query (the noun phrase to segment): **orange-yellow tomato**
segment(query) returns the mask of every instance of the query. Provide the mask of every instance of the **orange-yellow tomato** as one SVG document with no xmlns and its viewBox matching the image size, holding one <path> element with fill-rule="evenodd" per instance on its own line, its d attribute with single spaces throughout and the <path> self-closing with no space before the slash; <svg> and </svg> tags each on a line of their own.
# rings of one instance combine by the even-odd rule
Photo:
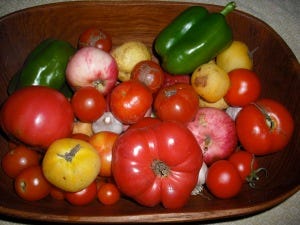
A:
<svg viewBox="0 0 300 225">
<path fill-rule="evenodd" d="M 118 136 L 118 134 L 112 132 L 106 131 L 101 131 L 91 136 L 89 142 L 98 152 L 100 156 L 101 160 L 101 169 L 99 174 L 100 176 L 109 177 L 112 175 L 111 163 L 112 159 L 112 149 L 115 142 Z"/>
<path fill-rule="evenodd" d="M 55 141 L 51 144 L 46 152 L 42 163 L 43 173 L 47 180 L 55 186 L 65 191 L 74 192 L 80 191 L 92 183 L 98 175 L 101 168 L 101 163 L 100 156 L 97 151 L 92 145 L 85 141 L 77 139 L 69 138 L 63 138 Z"/>
</svg>

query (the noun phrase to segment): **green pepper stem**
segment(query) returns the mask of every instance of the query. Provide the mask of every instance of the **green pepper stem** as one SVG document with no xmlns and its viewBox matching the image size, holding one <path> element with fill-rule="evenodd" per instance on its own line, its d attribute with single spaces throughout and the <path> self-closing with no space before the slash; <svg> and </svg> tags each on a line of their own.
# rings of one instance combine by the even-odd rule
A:
<svg viewBox="0 0 300 225">
<path fill-rule="evenodd" d="M 225 6 L 225 7 L 220 13 L 225 16 L 234 10 L 236 6 L 236 3 L 235 2 L 231 2 L 229 3 Z"/>
</svg>

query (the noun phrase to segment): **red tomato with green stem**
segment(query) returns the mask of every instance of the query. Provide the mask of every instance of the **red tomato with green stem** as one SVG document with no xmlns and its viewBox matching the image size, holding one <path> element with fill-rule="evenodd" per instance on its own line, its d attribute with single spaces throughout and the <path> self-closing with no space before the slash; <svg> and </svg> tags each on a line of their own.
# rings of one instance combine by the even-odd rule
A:
<svg viewBox="0 0 300 225">
<path fill-rule="evenodd" d="M 78 47 L 80 48 L 87 47 L 89 46 L 98 48 L 108 52 L 111 50 L 112 46 L 112 40 L 109 34 L 102 29 L 94 27 L 92 27 L 83 31 L 80 35 L 78 42 Z"/>
<path fill-rule="evenodd" d="M 20 145 L 16 147 L 7 152 L 2 159 L 2 167 L 4 171 L 8 176 L 13 178 L 17 176 L 21 171 L 29 167 L 39 165 L 41 157 L 41 156 L 37 151 L 30 149 L 24 145 Z"/>
<path fill-rule="evenodd" d="M 174 121 L 183 123 L 187 123 L 193 120 L 198 110 L 199 106 L 199 98 L 197 94 L 191 85 L 182 83 L 178 83 L 173 85 L 162 88 L 158 93 L 154 101 L 154 110 L 158 118 L 162 120 L 169 121 Z"/>
<path fill-rule="evenodd" d="M 15 190 L 18 196 L 22 198 L 23 199 L 30 201 L 36 201 L 44 198 L 49 194 L 51 189 L 51 185 L 46 179 L 43 174 L 41 166 L 32 166 L 25 169 L 19 173 L 15 179 L 14 184 Z"/>
<path fill-rule="evenodd" d="M 164 121 L 157 124 L 150 125 L 147 127 L 135 128 L 129 129 L 119 136 L 115 144 L 113 150 L 113 157 L 112 165 L 113 175 L 116 183 L 121 192 L 127 196 L 132 198 L 140 204 L 149 207 L 154 206 L 160 203 L 166 208 L 180 208 L 184 206 L 189 199 L 191 192 L 197 184 L 199 171 L 202 165 L 202 152 L 196 140 L 191 132 L 182 124 L 174 122 L 168 122 Z"/>
<path fill-rule="evenodd" d="M 151 109 L 152 102 L 153 100 L 151 91 L 142 83 L 137 81 L 130 80 L 121 83 L 112 90 L 110 97 L 110 109 L 112 113 L 118 120 L 124 124 L 131 124 L 135 123 L 142 118 L 143 118 L 149 109 Z"/>
<path fill-rule="evenodd" d="M 86 205 L 93 201 L 96 198 L 97 194 L 97 185 L 95 180 L 94 182 L 93 182 L 85 188 L 79 191 L 75 192 L 66 192 L 65 195 L 65 199 L 70 203 L 73 205 L 79 206 Z"/>
<path fill-rule="evenodd" d="M 257 174 L 263 171 L 267 176 L 267 171 L 265 168 L 259 167 L 259 166 L 258 162 L 254 154 L 241 150 L 239 150 L 235 152 L 228 158 L 228 161 L 232 163 L 237 169 L 243 181 L 244 182 L 248 182 L 250 186 L 250 187 L 254 188 L 255 186 L 255 182 L 259 180 L 259 175 Z"/>
<path fill-rule="evenodd" d="M 237 133 L 239 140 L 241 144 L 245 150 L 256 155 L 264 155 L 276 152 L 282 150 L 289 142 L 292 136 L 294 128 L 294 122 L 292 117 L 288 110 L 282 104 L 275 100 L 271 99 L 261 99 L 253 103 L 247 105 L 242 108 L 238 114 L 236 120 L 236 125 Z"/>
<path fill-rule="evenodd" d="M 152 93 L 156 93 L 161 87 L 164 81 L 164 72 L 160 66 L 160 65 L 155 62 L 151 60 L 145 60 L 136 64 L 133 69 L 131 73 L 131 79 L 139 81 L 144 84 L 150 89 Z"/>
<path fill-rule="evenodd" d="M 105 205 L 112 205 L 118 202 L 120 199 L 121 194 L 119 190 L 115 184 L 111 183 L 105 183 L 100 186 L 98 191 L 97 193 L 97 197 L 100 202 Z"/>
<path fill-rule="evenodd" d="M 232 163 L 226 160 L 219 160 L 215 162 L 208 168 L 206 180 L 206 185 L 210 192 L 215 196 L 222 199 L 226 199 L 231 198 L 235 196 L 241 191 L 242 185 L 243 182 L 237 169 Z"/>
<path fill-rule="evenodd" d="M 71 104 L 75 115 L 80 121 L 85 122 L 92 122 L 98 119 L 103 114 L 106 109 L 106 101 L 102 93 L 99 92 L 96 88 L 92 87 L 82 87 L 74 93 L 73 97 L 71 99 Z"/>
<path fill-rule="evenodd" d="M 232 106 L 245 106 L 245 105 L 255 101 L 258 99 L 261 93 L 261 84 L 259 79 L 256 73 L 252 71 L 247 69 L 239 68 L 240 69 L 236 69 L 229 72 L 228 75 L 230 79 L 230 86 L 224 98 L 227 103 Z"/>
</svg>

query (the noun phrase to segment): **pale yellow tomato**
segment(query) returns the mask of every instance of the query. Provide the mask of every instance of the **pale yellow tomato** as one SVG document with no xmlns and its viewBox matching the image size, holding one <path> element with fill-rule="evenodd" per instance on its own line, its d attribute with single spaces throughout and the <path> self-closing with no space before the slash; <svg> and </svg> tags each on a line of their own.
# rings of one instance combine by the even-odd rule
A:
<svg viewBox="0 0 300 225">
<path fill-rule="evenodd" d="M 48 181 L 57 187 L 63 190 L 71 192 L 75 192 L 79 191 L 83 189 L 93 182 L 99 173 L 101 168 L 101 162 L 100 157 L 96 149 L 90 144 L 85 141 L 77 139 L 68 138 L 64 138 L 55 141 L 51 144 L 47 150 L 43 159 L 42 166 L 44 175 Z"/>
</svg>

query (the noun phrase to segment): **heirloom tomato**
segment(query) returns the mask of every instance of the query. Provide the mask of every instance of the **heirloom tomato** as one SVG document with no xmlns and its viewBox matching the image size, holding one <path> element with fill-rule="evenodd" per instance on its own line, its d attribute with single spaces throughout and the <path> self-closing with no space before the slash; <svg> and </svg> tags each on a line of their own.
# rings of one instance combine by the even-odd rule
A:
<svg viewBox="0 0 300 225">
<path fill-rule="evenodd" d="M 4 104 L 1 111 L 1 125 L 4 131 L 9 135 L 31 146 L 47 148 L 52 142 L 60 138 L 63 138 L 71 135 L 73 126 L 74 116 L 71 105 L 64 95 L 52 88 L 41 86 L 30 86 L 18 90 L 8 97 L 7 101 Z"/>
<path fill-rule="evenodd" d="M 195 116 L 198 110 L 199 106 L 199 98 L 197 94 L 191 85 L 183 83 L 178 83 L 173 85 L 165 87 L 159 90 L 155 99 L 154 104 L 154 109 L 156 114 L 161 120 L 181 122 L 184 123 L 190 122 Z"/>
<path fill-rule="evenodd" d="M 288 110 L 280 103 L 272 99 L 261 99 L 253 103 L 247 105 L 242 108 L 238 114 L 236 120 L 236 126 L 238 138 L 245 150 L 256 155 L 263 155 L 271 153 L 276 152 L 283 149 L 287 145 L 291 138 L 294 128 L 294 122 L 292 117 Z"/>
<path fill-rule="evenodd" d="M 132 198 L 142 205 L 151 207 L 161 203 L 166 208 L 179 208 L 184 206 L 187 202 L 193 189 L 197 183 L 199 171 L 202 165 L 202 152 L 196 140 L 191 132 L 181 123 L 163 121 L 152 125 L 129 129 L 119 136 L 114 146 L 113 151 L 112 171 L 116 184 L 122 193 Z"/>
<path fill-rule="evenodd" d="M 77 139 L 69 138 L 64 138 L 55 141 L 51 144 L 45 154 L 42 162 L 42 166 L 43 172 L 46 178 L 50 183 L 59 188 L 65 191 L 72 192 L 76 192 L 81 190 L 85 188 L 93 182 L 99 173 L 101 168 L 101 164 L 100 157 L 96 149 L 92 145 L 85 141 Z"/>
<path fill-rule="evenodd" d="M 144 117 L 147 112 L 151 107 L 153 99 L 152 94 L 149 88 L 148 88 L 143 84 L 137 81 L 130 80 L 121 83 L 112 90 L 110 97 L 110 109 L 114 116 L 121 122 L 125 124 L 131 124 L 135 123 L 139 120 Z"/>
</svg>

